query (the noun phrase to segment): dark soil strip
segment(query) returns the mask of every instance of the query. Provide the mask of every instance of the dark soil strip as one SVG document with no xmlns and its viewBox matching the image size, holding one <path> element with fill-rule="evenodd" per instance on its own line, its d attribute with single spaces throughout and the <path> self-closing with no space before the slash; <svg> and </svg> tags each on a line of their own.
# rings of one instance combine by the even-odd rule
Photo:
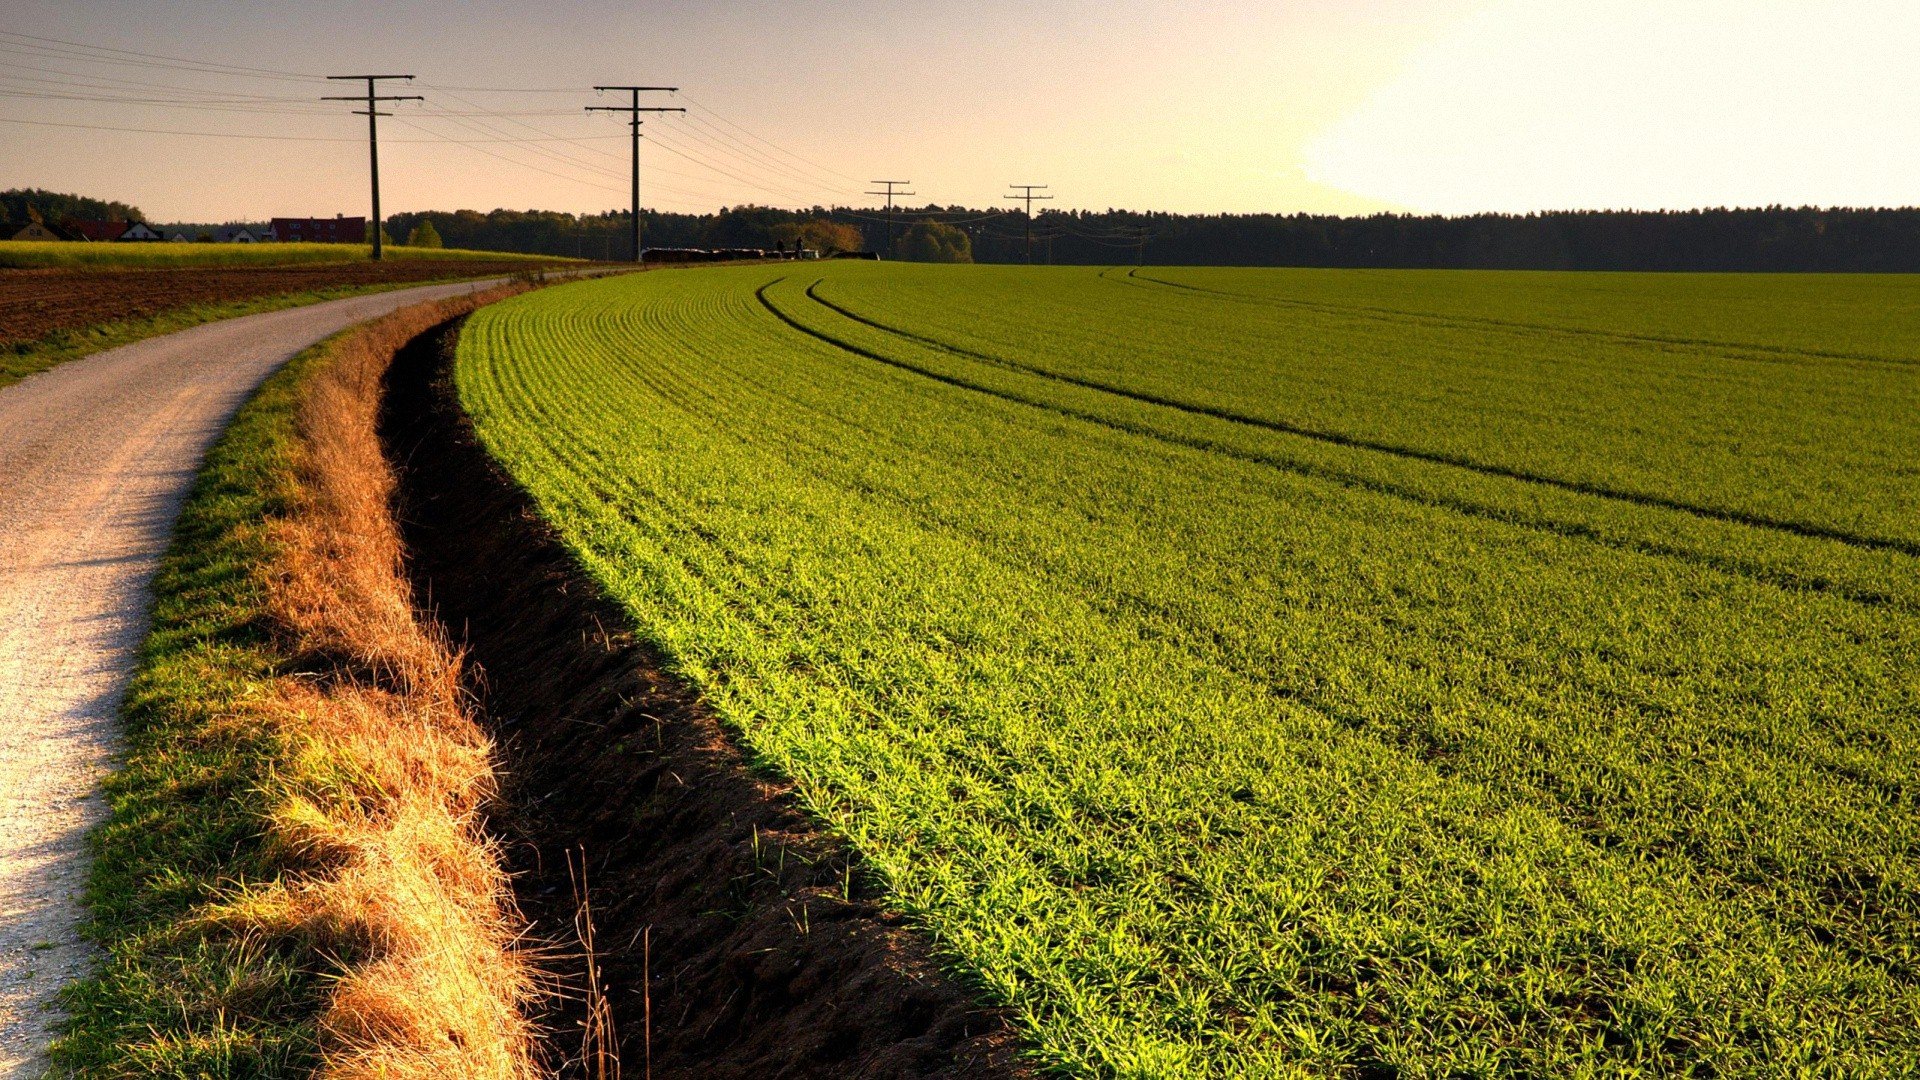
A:
<svg viewBox="0 0 1920 1080">
<path fill-rule="evenodd" d="M 821 835 L 780 784 L 750 770 L 714 717 L 625 626 L 624 616 L 587 581 L 521 492 L 478 446 L 446 379 L 445 327 L 408 345 L 391 369 L 380 434 L 400 479 L 399 507 L 417 592 L 467 652 L 485 720 L 502 746 L 507 788 L 495 829 L 508 841 L 523 907 L 543 939 L 572 940 L 575 908 L 567 855 L 584 850 L 601 962 L 627 1075 L 672 1078 L 1001 1078 L 1031 1075 L 1016 1061 L 1014 1036 L 1004 1014 L 980 1007 L 968 989 L 938 970 L 924 941 L 879 906 L 875 891 L 848 852 Z M 574 1052 L 587 1011 L 569 1000 L 549 1019 L 560 1052 Z M 559 973 L 582 986 L 579 961 L 562 958 Z"/>
<path fill-rule="evenodd" d="M 1325 444 L 1450 467 L 1487 476 L 1512 480 L 1638 506 L 1667 510 L 1715 521 L 1840 543 L 1868 550 L 1891 550 L 1920 557 L 1920 542 L 1894 537 L 1873 536 L 1807 523 L 1696 504 L 1657 495 L 1534 473 L 1510 467 L 1480 462 L 1470 458 L 1299 425 L 1114 386 L 958 347 L 875 321 L 819 296 L 817 280 L 805 294 L 817 303 L 859 324 L 943 351 L 1044 378 L 1182 412 L 1291 435 Z M 1197 291 L 1216 292 L 1188 286 L 1173 286 Z M 762 304 L 771 306 L 761 289 Z"/>
<path fill-rule="evenodd" d="M 578 265 L 510 260 L 410 259 L 375 263 L 369 261 L 271 266 L 144 269 L 46 269 L 0 270 L 0 347 L 19 348 L 65 330 L 76 330 L 105 323 L 157 317 L 168 312 L 197 305 L 241 301 L 336 288 L 403 284 L 455 278 L 503 276 L 519 271 L 578 269 Z"/>
</svg>

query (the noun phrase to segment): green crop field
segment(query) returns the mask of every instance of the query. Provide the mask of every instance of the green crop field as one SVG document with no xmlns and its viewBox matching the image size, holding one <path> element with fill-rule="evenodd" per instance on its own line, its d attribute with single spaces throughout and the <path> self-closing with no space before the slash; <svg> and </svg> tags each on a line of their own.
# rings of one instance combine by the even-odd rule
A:
<svg viewBox="0 0 1920 1080">
<path fill-rule="evenodd" d="M 368 260 L 371 246 L 316 243 L 225 244 L 215 243 L 92 243 L 25 241 L 0 241 L 0 268 L 79 268 L 150 269 L 193 267 L 237 267 L 331 263 Z M 384 250 L 385 257 L 398 260 L 424 259 L 495 260 L 569 262 L 555 257 L 457 249 L 388 246 Z"/>
<path fill-rule="evenodd" d="M 830 264 L 727 268 L 596 280 L 527 295 L 474 315 L 460 342 L 456 384 L 482 435 L 594 575 L 733 727 L 742 743 L 854 847 L 983 997 L 1013 1005 L 1029 1048 L 1046 1068 L 1081 1076 L 1888 1076 L 1920 1073 L 1920 287 L 1914 278 L 1079 269 Z"/>
</svg>

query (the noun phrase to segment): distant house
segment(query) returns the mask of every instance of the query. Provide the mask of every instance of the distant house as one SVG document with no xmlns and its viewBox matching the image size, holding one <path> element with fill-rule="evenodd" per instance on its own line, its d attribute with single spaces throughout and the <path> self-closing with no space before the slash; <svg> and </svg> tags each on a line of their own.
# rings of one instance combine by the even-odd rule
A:
<svg viewBox="0 0 1920 1080">
<path fill-rule="evenodd" d="M 64 223 L 64 229 L 78 240 L 90 242 L 135 242 L 158 241 L 163 239 L 161 234 L 143 222 L 113 221 L 104 221 L 81 219 L 70 219 Z"/>
<path fill-rule="evenodd" d="M 250 244 L 260 242 L 262 238 L 249 227 L 242 225 L 228 225 L 216 229 L 213 234 L 216 242 Z"/>
<path fill-rule="evenodd" d="M 367 241 L 367 219 L 363 217 L 349 217 L 337 215 L 333 218 L 273 218 L 269 229 L 272 239 L 281 242 L 336 243 L 361 244 Z"/>
<path fill-rule="evenodd" d="M 128 223 L 123 221 L 105 221 L 81 219 L 70 219 L 63 223 L 66 231 L 76 240 L 86 242 L 111 242 L 117 240 L 126 230 Z"/>
<path fill-rule="evenodd" d="M 8 238 L 12 240 L 29 241 L 59 241 L 65 238 L 41 222 L 30 222 L 13 232 Z"/>
</svg>

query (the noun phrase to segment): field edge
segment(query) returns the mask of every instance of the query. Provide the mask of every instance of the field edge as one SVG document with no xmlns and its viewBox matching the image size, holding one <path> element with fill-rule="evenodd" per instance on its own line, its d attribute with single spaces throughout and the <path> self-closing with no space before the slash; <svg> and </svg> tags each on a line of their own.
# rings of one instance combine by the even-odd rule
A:
<svg viewBox="0 0 1920 1080">
<path fill-rule="evenodd" d="M 481 446 L 451 384 L 451 334 L 446 342 L 417 342 L 392 367 L 381 432 L 400 481 L 399 504 L 415 587 L 466 655 L 481 715 L 502 746 L 508 788 L 495 824 L 507 846 L 521 899 L 535 932 L 554 938 L 574 916 L 575 862 L 586 865 L 597 939 L 623 943 L 596 959 L 627 1069 L 643 1062 L 667 1075 L 1000 1079 L 1033 1075 L 1021 1061 L 1008 1011 L 984 1003 L 985 991 L 954 975 L 916 928 L 882 902 L 877 879 L 796 800 L 791 786 L 751 761 L 709 707 L 632 629 L 536 511 L 532 500 Z M 563 1000 L 549 1031 L 578 1031 L 586 1023 L 585 1002 Z"/>
</svg>

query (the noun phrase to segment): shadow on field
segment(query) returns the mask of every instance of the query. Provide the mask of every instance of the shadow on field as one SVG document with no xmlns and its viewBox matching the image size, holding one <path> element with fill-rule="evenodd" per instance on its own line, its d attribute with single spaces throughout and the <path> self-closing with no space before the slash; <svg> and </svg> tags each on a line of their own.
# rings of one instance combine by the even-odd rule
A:
<svg viewBox="0 0 1920 1080">
<path fill-rule="evenodd" d="M 624 616 L 584 578 L 521 493 L 477 444 L 446 379 L 452 323 L 410 342 L 389 371 L 380 435 L 398 478 L 399 513 L 416 593 L 464 649 L 483 721 L 500 744 L 506 791 L 494 821 L 534 934 L 548 941 L 575 941 L 573 865 L 584 851 L 600 967 L 626 1077 L 689 1077 L 988 1078 L 1023 1076 L 1007 1020 L 936 969 L 923 942 L 883 908 L 845 850 L 818 834 L 780 784 L 752 773 L 713 716 L 626 628 Z M 579 1051 L 590 1011 L 575 993 L 545 1019 L 570 1076 L 598 1076 Z M 563 957 L 550 964 L 575 989 L 588 982 L 583 960 Z"/>
</svg>

